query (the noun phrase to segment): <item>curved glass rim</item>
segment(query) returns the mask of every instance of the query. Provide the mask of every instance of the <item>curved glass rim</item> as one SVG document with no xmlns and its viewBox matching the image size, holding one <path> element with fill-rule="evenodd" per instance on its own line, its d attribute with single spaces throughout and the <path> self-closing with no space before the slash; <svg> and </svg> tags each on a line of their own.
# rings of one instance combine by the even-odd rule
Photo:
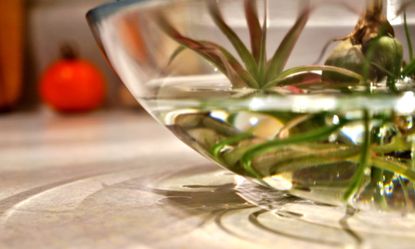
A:
<svg viewBox="0 0 415 249">
<path fill-rule="evenodd" d="M 256 98 L 254 97 L 242 101 L 233 99 L 218 102 L 210 101 L 202 103 L 203 107 L 211 105 L 219 107 L 223 104 L 227 106 L 232 105 L 236 108 L 246 108 L 258 111 L 265 111 L 276 107 L 276 103 L 278 103 L 278 108 L 284 107 L 283 109 L 291 110 L 299 108 L 303 111 L 331 111 L 357 109 L 361 108 L 380 111 L 388 109 L 394 110 L 400 113 L 405 113 L 409 114 L 415 112 L 415 91 L 404 92 L 400 95 L 385 96 L 373 95 L 369 96 L 355 95 L 356 96 L 344 95 L 296 95 L 274 96 Z M 104 4 L 88 11 L 87 18 L 91 26 L 97 25 L 104 19 L 116 13 L 121 9 L 126 9 L 132 6 L 140 8 L 146 6 L 155 4 L 166 3 L 166 1 L 160 0 L 120 0 L 115 2 Z M 186 104 L 181 99 L 179 105 L 185 104 L 191 107 L 200 107 L 202 101 L 194 99 L 196 101 L 188 100 Z M 158 100 L 159 102 L 165 100 Z"/>
<path fill-rule="evenodd" d="M 153 1 L 151 0 L 118 0 L 118 1 L 111 3 L 107 3 L 99 6 L 88 11 L 86 15 L 87 19 L 90 23 L 90 24 L 94 24 L 99 22 L 103 19 L 115 13 L 120 9 L 135 4 L 142 4 L 147 3 Z"/>
</svg>

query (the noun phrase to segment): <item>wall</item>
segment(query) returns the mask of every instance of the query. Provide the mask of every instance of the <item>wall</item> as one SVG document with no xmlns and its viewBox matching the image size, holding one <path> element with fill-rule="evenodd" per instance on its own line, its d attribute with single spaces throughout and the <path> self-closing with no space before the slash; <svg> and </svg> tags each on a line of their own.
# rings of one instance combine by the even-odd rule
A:
<svg viewBox="0 0 415 249">
<path fill-rule="evenodd" d="M 85 16 L 87 11 L 97 6 L 110 1 L 106 0 L 31 0 L 27 2 L 27 35 L 28 61 L 30 64 L 29 77 L 27 77 L 26 97 L 32 102 L 37 100 L 34 99 L 37 83 L 42 73 L 51 63 L 60 57 L 60 47 L 64 42 L 74 43 L 79 51 L 81 56 L 91 61 L 103 71 L 107 80 L 109 93 L 106 105 L 108 107 L 120 106 L 120 102 L 119 98 L 121 83 L 110 67 L 104 60 L 90 31 Z"/>
</svg>

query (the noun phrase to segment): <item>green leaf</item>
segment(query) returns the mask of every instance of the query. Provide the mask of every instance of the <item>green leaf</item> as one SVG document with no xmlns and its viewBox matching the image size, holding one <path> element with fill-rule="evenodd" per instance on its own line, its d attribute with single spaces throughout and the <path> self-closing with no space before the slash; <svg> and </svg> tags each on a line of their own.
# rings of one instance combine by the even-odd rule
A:
<svg viewBox="0 0 415 249">
<path fill-rule="evenodd" d="M 219 157 L 219 155 L 223 148 L 224 148 L 227 146 L 232 145 L 247 139 L 252 138 L 252 133 L 250 132 L 245 132 L 247 133 L 242 133 L 229 138 L 223 140 L 218 143 L 212 147 L 211 152 L 215 157 Z"/>
<path fill-rule="evenodd" d="M 260 50 L 259 67 L 258 65 L 259 76 L 259 80 L 260 86 L 263 86 L 266 82 L 266 78 L 267 56 L 267 50 L 266 46 L 267 40 L 268 20 L 268 14 L 269 4 L 268 0 L 265 0 L 264 13 L 264 19 L 262 29 L 261 45 Z"/>
<path fill-rule="evenodd" d="M 407 76 L 411 76 L 415 74 L 415 60 L 412 61 L 403 68 L 402 72 L 402 76 L 407 77 Z"/>
<path fill-rule="evenodd" d="M 282 82 L 286 80 L 289 77 L 295 74 L 303 72 L 318 71 L 326 71 L 335 72 L 352 78 L 356 79 L 356 82 L 361 83 L 365 82 L 364 81 L 364 77 L 350 70 L 343 68 L 333 66 L 319 65 L 313 65 L 311 66 L 301 66 L 288 69 L 280 73 L 277 78 L 267 83 L 264 87 L 264 88 L 268 88 L 277 85 Z"/>
<path fill-rule="evenodd" d="M 412 147 L 411 143 L 407 141 L 406 137 L 398 135 L 393 138 L 392 137 L 391 143 L 374 146 L 372 147 L 372 151 L 378 154 L 386 154 L 395 152 L 399 152 L 410 151 Z"/>
<path fill-rule="evenodd" d="M 217 51 L 217 57 L 223 62 L 225 69 L 224 73 L 231 81 L 235 87 L 240 87 L 249 86 L 255 88 L 259 88 L 256 81 L 249 72 L 246 71 L 240 64 L 235 57 L 222 47 L 214 43 L 209 42 L 205 41 L 199 41 L 203 44 L 208 48 L 212 48 L 212 51 Z M 242 80 L 242 82 L 238 81 Z"/>
<path fill-rule="evenodd" d="M 411 169 L 408 165 L 402 163 L 396 160 L 393 160 L 389 158 L 372 157 L 370 161 L 376 167 L 380 169 L 386 170 L 394 173 L 402 175 L 409 179 L 410 181 L 415 182 L 415 171 Z"/>
<path fill-rule="evenodd" d="M 266 79 L 270 81 L 276 78 L 283 70 L 293 50 L 295 45 L 299 38 L 305 26 L 308 21 L 311 9 L 308 7 L 304 10 L 303 10 L 293 27 L 289 30 L 287 34 L 284 38 L 277 50 L 269 62 L 269 66 Z"/>
<path fill-rule="evenodd" d="M 166 18 L 161 14 L 158 17 L 158 21 L 159 25 L 164 32 L 181 45 L 186 47 L 194 51 L 217 67 L 218 69 L 228 77 L 233 85 L 237 87 L 242 87 L 246 86 L 257 87 L 256 82 L 252 77 L 240 64 L 234 56 L 221 46 L 211 42 L 194 40 L 190 38 L 184 36 L 170 24 Z"/>
<path fill-rule="evenodd" d="M 346 37 L 336 38 L 329 39 L 324 45 L 318 57 L 315 61 L 314 64 L 319 64 L 323 58 L 329 48 L 334 42 L 338 42 L 343 41 L 348 38 L 347 35 Z"/>
<path fill-rule="evenodd" d="M 244 5 L 247 24 L 250 36 L 251 48 L 253 56 L 259 65 L 261 54 L 262 40 L 263 36 L 263 32 L 259 19 L 257 9 L 257 1 L 255 0 L 245 0 Z"/>
<path fill-rule="evenodd" d="M 244 63 L 247 70 L 255 77 L 257 74 L 257 65 L 255 60 L 253 56 L 238 36 L 228 25 L 225 21 L 217 4 L 216 0 L 208 0 L 209 11 L 211 16 L 215 23 L 232 44 L 240 57 Z"/>
<path fill-rule="evenodd" d="M 350 199 L 354 197 L 355 195 L 363 185 L 364 181 L 365 173 L 366 169 L 370 166 L 370 146 L 371 140 L 370 135 L 370 119 L 369 112 L 366 110 L 363 111 L 364 121 L 364 129 L 365 127 L 363 144 L 362 144 L 360 157 L 358 166 L 352 178 L 351 183 L 344 193 L 343 198 L 346 201 L 351 201 Z"/>
<path fill-rule="evenodd" d="M 286 146 L 291 144 L 295 144 L 308 142 L 313 141 L 318 141 L 326 138 L 338 130 L 345 125 L 348 121 L 344 120 L 340 120 L 339 124 L 327 127 L 324 127 L 301 134 L 295 135 L 285 139 L 278 139 L 263 143 L 253 147 L 245 153 L 241 160 L 243 166 L 247 172 L 251 173 L 253 176 L 258 177 L 256 170 L 252 166 L 252 160 L 256 157 L 275 150 L 282 146 Z"/>
<path fill-rule="evenodd" d="M 270 170 L 270 174 L 275 175 L 284 172 L 292 172 L 321 165 L 325 165 L 334 163 L 339 162 L 353 160 L 352 158 L 356 157 L 360 152 L 360 147 L 353 147 L 355 148 L 339 149 L 333 149 L 311 154 L 298 156 L 293 156 L 284 161 L 279 162 L 277 165 L 273 166 Z"/>
<path fill-rule="evenodd" d="M 170 57 L 167 66 L 168 64 L 168 66 L 172 64 L 172 63 L 183 51 L 187 49 L 187 47 L 182 45 L 175 49 L 175 50 Z"/>
</svg>

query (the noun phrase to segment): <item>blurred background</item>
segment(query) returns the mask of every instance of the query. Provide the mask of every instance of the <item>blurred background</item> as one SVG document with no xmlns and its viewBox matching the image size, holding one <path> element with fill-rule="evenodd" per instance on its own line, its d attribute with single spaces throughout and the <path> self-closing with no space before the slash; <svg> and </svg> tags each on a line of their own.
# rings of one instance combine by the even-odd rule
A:
<svg viewBox="0 0 415 249">
<path fill-rule="evenodd" d="M 45 106 L 42 102 L 39 87 L 42 78 L 52 73 L 46 70 L 59 62 L 65 61 L 65 54 L 62 54 L 62 47 L 69 44 L 75 52 L 77 58 L 86 61 L 92 65 L 97 73 L 102 75 L 106 91 L 103 100 L 97 100 L 96 106 L 102 109 L 131 108 L 138 109 L 135 101 L 126 90 L 101 54 L 91 33 L 85 18 L 86 12 L 94 7 L 111 1 L 105 0 L 0 0 L 0 109 L 2 113 L 36 110 Z"/>
<path fill-rule="evenodd" d="M 85 16 L 88 10 L 105 3 L 114 2 L 114 0 L 0 0 L 0 113 L 21 112 L 45 109 L 63 112 L 123 109 L 132 109 L 142 111 L 138 104 L 129 93 L 104 59 L 93 37 L 86 20 Z M 389 6 L 399 6 L 400 0 L 385 0 Z M 82 97 L 70 95 L 70 92 L 84 93 Z M 341 34 L 347 33 L 348 27 L 344 30 L 336 29 Z M 300 51 L 303 55 L 299 58 L 304 61 L 304 54 L 311 52 Z M 354 3 L 364 3 L 360 0 L 349 0 Z M 83 82 L 93 82 L 94 86 L 84 84 Z M 88 64 L 76 63 L 72 62 L 80 60 Z M 315 40 L 313 32 L 309 37 L 313 37 L 309 42 Z M 69 78 L 68 69 L 72 72 Z M 312 55 L 312 59 L 316 58 L 316 55 Z M 78 78 L 84 74 L 85 78 Z M 307 45 L 302 47 L 308 49 Z M 402 29 L 397 31 L 402 33 Z M 317 53 L 320 51 L 311 51 Z"/>
</svg>

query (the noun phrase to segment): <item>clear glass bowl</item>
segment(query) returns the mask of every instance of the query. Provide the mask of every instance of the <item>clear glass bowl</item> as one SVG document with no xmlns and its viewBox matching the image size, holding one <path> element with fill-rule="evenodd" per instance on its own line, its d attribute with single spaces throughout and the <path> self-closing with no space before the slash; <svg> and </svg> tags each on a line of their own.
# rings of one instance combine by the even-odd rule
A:
<svg viewBox="0 0 415 249">
<path fill-rule="evenodd" d="M 137 1 L 126 0 L 100 7 L 88 13 L 88 20 L 101 47 L 112 66 L 135 97 L 151 115 L 192 148 L 221 166 L 265 186 L 319 202 L 338 205 L 349 205 L 360 208 L 378 208 L 388 210 L 411 210 L 415 200 L 414 120 L 415 102 L 411 54 L 407 41 L 414 30 L 411 21 L 411 6 L 404 6 L 409 15 L 406 29 L 400 1 L 389 1 L 382 6 L 383 12 L 379 10 L 379 1 L 344 0 L 320 1 L 287 0 L 257 1 L 230 0 L 212 1 L 205 0 Z M 356 26 L 361 14 L 366 12 L 365 23 Z M 388 17 L 389 23 L 381 18 Z"/>
</svg>

